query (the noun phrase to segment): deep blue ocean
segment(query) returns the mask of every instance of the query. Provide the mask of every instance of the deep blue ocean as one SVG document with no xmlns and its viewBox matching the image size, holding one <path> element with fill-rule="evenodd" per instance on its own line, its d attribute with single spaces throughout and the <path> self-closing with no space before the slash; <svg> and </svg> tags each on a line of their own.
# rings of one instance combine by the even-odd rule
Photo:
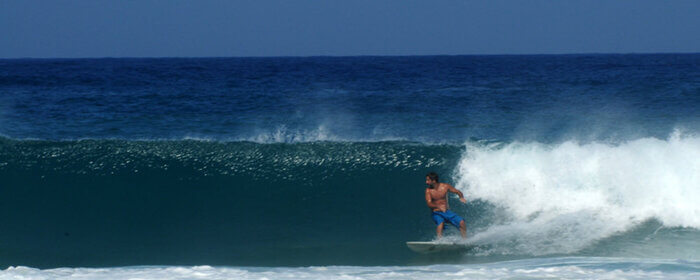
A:
<svg viewBox="0 0 700 280">
<path fill-rule="evenodd" d="M 700 54 L 604 54 L 596 55 L 209 58 L 0 59 L 0 270 L 0 278 L 124 279 L 135 278 L 206 279 L 423 279 L 436 277 L 452 279 L 549 278 L 698 279 L 700 271 Z M 435 228 L 424 200 L 425 174 L 432 170 L 465 194 L 467 205 L 452 197 L 450 207 L 467 220 L 468 242 L 478 246 L 466 252 L 424 255 L 411 252 L 404 242 L 435 239 Z M 460 242 L 457 231 L 449 228 L 445 240 Z"/>
</svg>

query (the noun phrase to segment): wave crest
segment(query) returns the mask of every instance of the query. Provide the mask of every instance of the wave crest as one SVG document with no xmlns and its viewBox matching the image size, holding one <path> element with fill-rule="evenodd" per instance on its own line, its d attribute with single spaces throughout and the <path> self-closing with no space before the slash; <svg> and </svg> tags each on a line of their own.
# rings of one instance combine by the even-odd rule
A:
<svg viewBox="0 0 700 280">
<path fill-rule="evenodd" d="M 650 219 L 658 219 L 665 227 L 685 227 L 700 228 L 700 175 L 700 138 L 675 132 L 669 139 L 644 138 L 619 144 L 610 144 L 597 142 L 584 144 L 571 141 L 555 145 L 535 143 L 510 143 L 498 147 L 467 144 L 467 149 L 456 169 L 458 181 L 456 186 L 473 199 L 485 200 L 499 207 L 502 222 L 493 225 L 475 235 L 474 241 L 508 246 L 494 246 L 499 253 L 532 254 L 572 253 L 592 245 L 597 241 L 631 229 Z"/>
</svg>

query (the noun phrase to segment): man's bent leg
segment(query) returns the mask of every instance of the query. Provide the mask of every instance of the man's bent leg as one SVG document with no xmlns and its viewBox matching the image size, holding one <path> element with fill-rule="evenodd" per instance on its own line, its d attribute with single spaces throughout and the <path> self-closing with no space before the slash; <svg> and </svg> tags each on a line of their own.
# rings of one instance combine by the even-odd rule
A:
<svg viewBox="0 0 700 280">
<path fill-rule="evenodd" d="M 438 223 L 436 231 L 437 235 L 437 239 L 442 238 L 442 234 L 444 226 L 444 222 L 439 224 Z"/>
<path fill-rule="evenodd" d="M 464 220 L 460 221 L 460 232 L 462 236 L 463 239 L 466 239 L 466 225 Z"/>
</svg>

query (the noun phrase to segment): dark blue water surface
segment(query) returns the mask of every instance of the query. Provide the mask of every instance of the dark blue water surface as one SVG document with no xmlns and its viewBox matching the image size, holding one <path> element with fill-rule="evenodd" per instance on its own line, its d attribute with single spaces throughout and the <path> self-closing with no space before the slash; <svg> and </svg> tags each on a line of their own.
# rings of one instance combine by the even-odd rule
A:
<svg viewBox="0 0 700 280">
<path fill-rule="evenodd" d="M 21 264 L 34 267 L 152 265 L 395 265 L 455 262 L 456 258 L 418 258 L 403 245 L 406 240 L 429 240 L 435 231 L 425 206 L 423 180 L 427 171 L 438 171 L 446 182 L 455 183 L 455 167 L 468 149 L 463 142 L 491 145 L 517 141 L 553 144 L 568 140 L 616 143 L 647 137 L 666 139 L 676 131 L 695 136 L 700 129 L 700 54 L 662 54 L 654 55 L 601 55 L 253 58 L 76 59 L 0 60 L 0 268 Z M 621 237 L 613 236 L 575 252 L 561 251 L 561 255 L 615 255 L 636 243 L 660 232 L 670 245 L 682 235 L 687 244 L 697 244 L 698 230 L 662 229 L 659 221 L 650 220 Z M 468 220 L 470 233 L 490 228 L 499 209 L 487 201 L 473 201 L 453 208 Z M 697 148 L 691 144 L 667 144 L 674 156 Z M 483 262 L 495 258 L 520 258 L 516 256 L 472 256 L 469 261 Z"/>
<path fill-rule="evenodd" d="M 675 128 L 698 129 L 700 116 L 700 54 L 666 54 L 659 55 L 470 56 L 380 57 L 108 59 L 0 60 L 0 133 L 12 138 L 63 139 L 167 139 L 200 138 L 219 140 L 244 140 L 282 142 L 324 140 L 375 140 L 398 139 L 429 142 L 460 142 L 466 139 L 529 140 L 555 141 L 563 138 L 600 139 L 650 136 L 665 137 Z"/>
</svg>

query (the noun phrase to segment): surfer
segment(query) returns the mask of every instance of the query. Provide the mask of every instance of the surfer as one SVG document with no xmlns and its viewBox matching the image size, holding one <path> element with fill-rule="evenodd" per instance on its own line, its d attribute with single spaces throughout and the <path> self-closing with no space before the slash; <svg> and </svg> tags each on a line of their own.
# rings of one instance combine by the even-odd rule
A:
<svg viewBox="0 0 700 280">
<path fill-rule="evenodd" d="M 438 176 L 435 172 L 431 172 L 426 175 L 426 183 L 428 186 L 425 192 L 425 198 L 428 206 L 432 211 L 432 218 L 437 225 L 437 237 L 441 239 L 445 221 L 459 228 L 462 238 L 466 238 L 466 227 L 464 219 L 448 209 L 447 194 L 449 192 L 455 193 L 459 196 L 461 203 L 466 203 L 463 193 L 447 183 L 440 183 Z"/>
</svg>

